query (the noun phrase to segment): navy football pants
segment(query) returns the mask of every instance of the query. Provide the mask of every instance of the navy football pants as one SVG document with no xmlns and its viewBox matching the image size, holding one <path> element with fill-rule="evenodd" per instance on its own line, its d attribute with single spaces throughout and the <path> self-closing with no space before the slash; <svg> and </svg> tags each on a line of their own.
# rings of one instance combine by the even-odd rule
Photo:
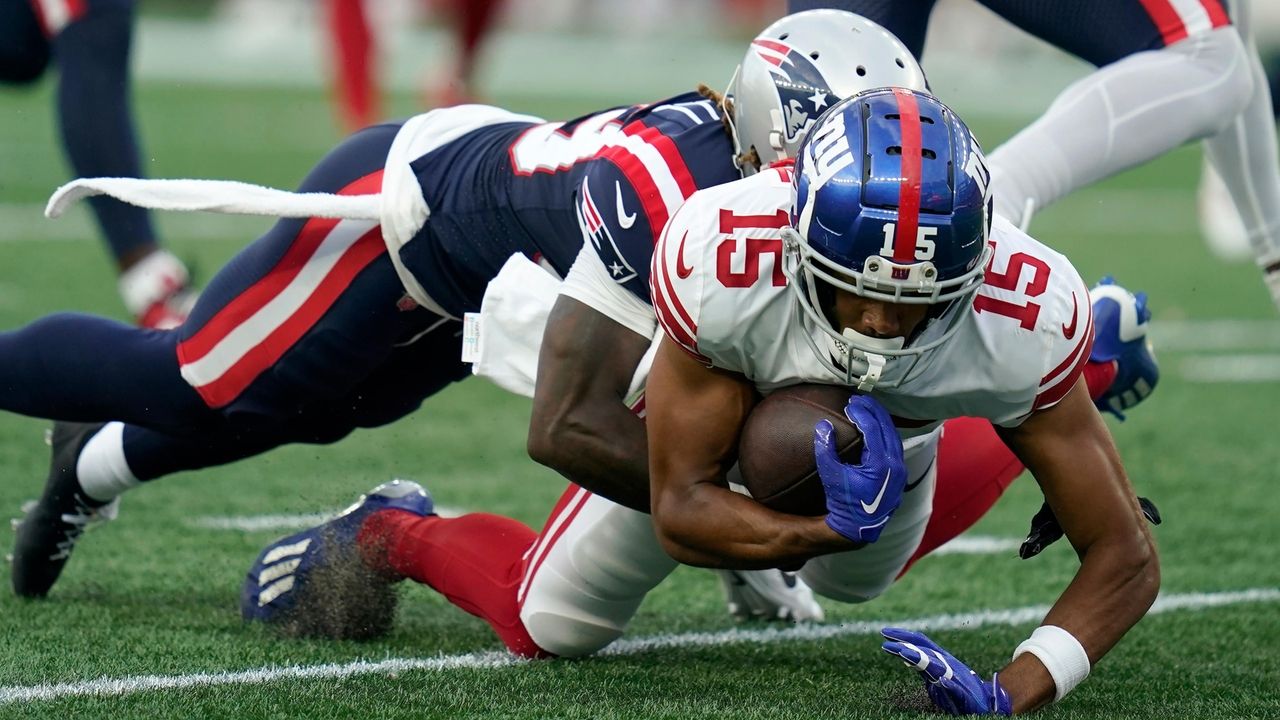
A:
<svg viewBox="0 0 1280 720">
<path fill-rule="evenodd" d="M 0 408 L 26 415 L 76 421 L 125 421 L 125 456 L 134 475 L 140 479 L 225 463 L 292 442 L 331 443 L 359 428 L 383 425 L 414 411 L 425 398 L 470 373 L 459 359 L 461 323 L 438 317 L 407 300 L 375 224 L 314 220 L 283 220 L 233 258 L 210 282 L 185 325 L 171 331 L 144 330 L 95 316 L 68 314 L 51 315 L 17 331 L 0 334 Z M 381 125 L 357 133 L 325 157 L 299 187 L 302 192 L 377 192 L 383 163 L 398 125 Z"/>
</svg>

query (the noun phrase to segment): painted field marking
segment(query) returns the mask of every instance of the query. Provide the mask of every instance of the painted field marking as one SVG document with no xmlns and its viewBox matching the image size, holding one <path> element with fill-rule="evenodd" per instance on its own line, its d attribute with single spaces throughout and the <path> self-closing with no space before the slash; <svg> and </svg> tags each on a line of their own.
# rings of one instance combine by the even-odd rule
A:
<svg viewBox="0 0 1280 720">
<path fill-rule="evenodd" d="M 1023 539 L 990 536 L 965 534 L 955 538 L 930 552 L 930 556 L 958 554 L 971 555 L 996 554 L 1015 551 L 1020 547 Z"/>
<path fill-rule="evenodd" d="M 1178 364 L 1178 371 L 1182 378 L 1190 382 L 1213 383 L 1268 383 L 1280 381 L 1280 354 L 1232 354 L 1230 355 L 1199 355 L 1183 358 Z"/>
<path fill-rule="evenodd" d="M 218 686 L 267 684 L 280 681 L 342 678 L 366 674 L 501 668 L 526 662 L 505 652 L 493 651 L 429 658 L 404 658 L 304 666 L 273 666 L 241 671 L 200 673 L 181 675 L 149 675 L 103 678 L 79 682 L 0 687 L 0 704 L 49 700 L 79 696 L 116 696 L 148 691 Z M 860 621 L 826 625 L 799 625 L 782 628 L 750 629 L 735 628 L 716 632 L 671 634 L 619 640 L 598 654 L 612 656 L 629 656 L 659 649 L 708 647 L 747 643 L 758 644 L 832 639 L 839 637 L 877 634 L 886 626 L 905 627 L 921 631 L 974 630 L 985 627 L 1020 625 L 1040 621 L 1050 608 L 1044 604 L 1025 607 L 903 619 Z M 1149 611 L 1149 615 L 1243 604 L 1280 602 L 1280 588 L 1256 588 L 1238 591 L 1162 595 Z"/>
</svg>

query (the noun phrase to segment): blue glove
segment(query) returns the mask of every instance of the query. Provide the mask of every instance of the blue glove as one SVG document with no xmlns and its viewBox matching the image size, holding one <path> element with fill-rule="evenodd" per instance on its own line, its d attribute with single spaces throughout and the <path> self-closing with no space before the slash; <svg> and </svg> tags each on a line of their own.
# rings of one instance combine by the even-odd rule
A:
<svg viewBox="0 0 1280 720">
<path fill-rule="evenodd" d="M 866 395 L 854 395 L 845 407 L 845 416 L 859 428 L 864 440 L 860 465 L 848 465 L 841 461 L 834 443 L 832 422 L 824 419 L 816 423 L 814 447 L 817 468 L 825 493 L 828 512 L 826 524 L 842 536 L 854 542 L 874 543 L 901 502 L 907 476 L 901 440 L 888 413 L 877 401 Z"/>
<path fill-rule="evenodd" d="M 973 715 L 980 714 L 1012 716 L 1012 703 L 1009 695 L 1000 685 L 997 674 L 993 674 L 990 682 L 983 681 L 975 672 L 923 634 L 898 628 L 884 628 L 881 633 L 887 640 L 881 645 L 884 651 L 903 660 L 907 666 L 916 669 L 925 683 L 929 697 L 938 708 L 951 715 Z"/>
<path fill-rule="evenodd" d="M 1159 371 L 1148 336 L 1151 313 L 1147 305 L 1147 295 L 1141 292 L 1134 294 L 1117 284 L 1112 276 L 1105 276 L 1090 292 L 1094 318 L 1095 336 L 1090 358 L 1091 362 L 1115 362 L 1118 373 L 1108 388 L 1094 401 L 1099 410 L 1112 413 L 1122 422 L 1125 418 L 1124 412 L 1140 403 L 1152 393 L 1159 380 Z"/>
</svg>

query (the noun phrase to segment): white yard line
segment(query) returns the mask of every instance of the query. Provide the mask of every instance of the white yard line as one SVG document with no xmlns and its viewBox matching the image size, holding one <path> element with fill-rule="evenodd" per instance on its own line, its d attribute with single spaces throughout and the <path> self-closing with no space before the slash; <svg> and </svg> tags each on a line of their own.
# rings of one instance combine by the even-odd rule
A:
<svg viewBox="0 0 1280 720">
<path fill-rule="evenodd" d="M 0 703 L 32 702 L 78 696 L 116 696 L 138 692 L 214 686 L 265 684 L 290 680 L 342 678 L 366 674 L 500 668 L 525 662 L 503 652 L 485 652 L 429 658 L 405 658 L 305 666 L 274 666 L 243 671 L 198 673 L 183 675 L 147 675 L 97 679 L 80 682 L 0 687 Z M 672 634 L 621 640 L 602 651 L 601 655 L 626 656 L 662 649 L 719 646 L 744 643 L 765 644 L 793 641 L 816 641 L 847 636 L 878 634 L 883 627 L 896 626 L 925 631 L 980 629 L 984 627 L 1019 625 L 1038 622 L 1049 609 L 1041 605 L 1007 609 L 900 619 L 864 621 L 824 625 L 803 625 L 757 629 L 736 628 L 717 632 Z M 1243 604 L 1280 602 L 1280 588 L 1258 588 L 1240 591 L 1162 595 L 1148 613 L 1153 615 L 1178 610 L 1192 610 Z"/>
<path fill-rule="evenodd" d="M 996 554 L 1015 551 L 1020 547 L 1022 540 L 1017 538 L 1009 538 L 979 535 L 966 535 L 959 536 L 930 552 L 930 556 L 957 554 L 971 555 L 976 554 Z"/>
<path fill-rule="evenodd" d="M 1229 355 L 1202 355 L 1183 358 L 1177 365 L 1178 371 L 1183 379 L 1194 382 L 1211 383 L 1269 383 L 1280 381 L 1280 354 L 1231 354 Z"/>
</svg>

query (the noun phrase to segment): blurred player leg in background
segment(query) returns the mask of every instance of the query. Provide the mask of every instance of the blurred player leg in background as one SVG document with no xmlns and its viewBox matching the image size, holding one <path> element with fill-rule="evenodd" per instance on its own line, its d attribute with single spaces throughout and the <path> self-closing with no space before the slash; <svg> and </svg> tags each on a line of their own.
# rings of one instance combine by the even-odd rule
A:
<svg viewBox="0 0 1280 720">
<path fill-rule="evenodd" d="M 1246 145 L 1243 151 L 1232 150 L 1251 139 L 1249 122 L 1261 127 L 1268 124 L 1261 119 L 1267 111 L 1267 98 L 1269 94 L 1271 117 L 1280 118 L 1280 7 L 1273 3 L 1251 3 L 1247 1 L 1232 5 L 1233 17 L 1242 36 L 1262 64 L 1253 68 L 1255 93 L 1244 113 L 1235 123 L 1241 126 L 1235 134 L 1224 132 L 1221 139 L 1206 141 L 1198 204 L 1202 234 L 1211 250 L 1221 259 L 1232 261 L 1246 260 L 1255 257 L 1251 233 L 1242 216 L 1249 215 L 1258 217 L 1262 210 L 1254 188 L 1229 188 L 1215 165 L 1241 163 L 1240 152 L 1247 152 L 1249 164 L 1266 161 L 1265 139 L 1261 146 Z M 1252 177 L 1236 169 L 1232 177 Z"/>
<path fill-rule="evenodd" d="M 350 132 L 376 122 L 382 115 L 380 96 L 377 87 L 377 71 L 375 39 L 364 11 L 364 0 L 327 0 L 328 27 L 333 44 L 333 66 L 334 90 L 344 127 Z"/>
<path fill-rule="evenodd" d="M 64 150 L 77 177 L 141 177 L 139 154 L 131 111 L 129 64 L 134 6 L 133 0 L 0 0 L 0 81 L 25 84 L 37 80 L 51 59 L 58 71 L 57 110 Z M 174 255 L 160 247 L 148 211 L 107 198 L 93 198 L 90 204 L 118 266 L 120 291 L 129 313 L 145 327 L 166 328 L 181 324 L 193 301 L 187 269 Z"/>
<path fill-rule="evenodd" d="M 334 67 L 335 94 L 340 105 L 342 120 L 349 131 L 359 129 L 382 119 L 381 101 L 378 81 L 377 34 L 366 11 L 365 0 L 327 0 L 329 29 L 334 46 Z M 453 64 L 442 73 L 427 90 L 426 103 L 433 107 L 450 106 L 475 101 L 474 76 L 480 52 L 500 13 L 504 0 L 435 0 L 438 7 L 443 11 L 454 34 L 455 58 Z"/>
<path fill-rule="evenodd" d="M 455 64 L 441 77 L 436 80 L 437 85 L 429 90 L 428 104 L 438 107 L 474 102 L 477 96 L 474 85 L 477 62 L 484 43 L 500 13 L 505 0 L 435 0 L 441 8 L 450 17 L 455 37 Z"/>
</svg>

